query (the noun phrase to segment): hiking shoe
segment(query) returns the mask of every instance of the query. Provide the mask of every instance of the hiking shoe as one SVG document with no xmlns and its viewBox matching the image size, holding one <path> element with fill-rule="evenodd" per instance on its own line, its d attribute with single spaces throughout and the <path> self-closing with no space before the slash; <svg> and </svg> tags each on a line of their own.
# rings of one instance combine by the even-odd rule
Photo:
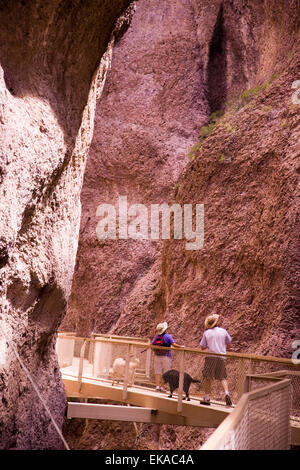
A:
<svg viewBox="0 0 300 470">
<path fill-rule="evenodd" d="M 208 406 L 210 406 L 210 400 L 200 400 L 200 404 Z"/>
<path fill-rule="evenodd" d="M 225 395 L 226 406 L 232 406 L 232 403 L 229 395 Z"/>
</svg>

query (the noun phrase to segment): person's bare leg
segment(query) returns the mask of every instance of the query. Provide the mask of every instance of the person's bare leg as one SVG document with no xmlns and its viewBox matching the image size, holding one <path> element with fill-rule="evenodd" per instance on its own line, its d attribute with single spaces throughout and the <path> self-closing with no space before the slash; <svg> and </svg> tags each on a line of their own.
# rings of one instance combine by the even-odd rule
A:
<svg viewBox="0 0 300 470">
<path fill-rule="evenodd" d="M 204 379 L 204 387 L 205 395 L 204 399 L 205 401 L 209 401 L 210 400 L 211 386 L 211 380 L 207 379 Z"/>
<path fill-rule="evenodd" d="M 211 391 L 211 380 L 205 379 L 204 380 L 204 390 L 206 395 L 210 395 Z"/>
<path fill-rule="evenodd" d="M 230 399 L 228 388 L 228 383 L 226 379 L 223 379 L 222 381 L 222 385 L 224 389 L 225 395 L 225 401 L 227 406 L 231 406 L 232 404 L 231 397 Z"/>
<path fill-rule="evenodd" d="M 228 383 L 226 379 L 224 379 L 221 381 L 225 394 L 229 394 L 228 387 Z"/>
<path fill-rule="evenodd" d="M 159 374 L 155 374 L 155 380 L 157 388 L 159 386 L 161 386 L 161 380 L 162 382 L 161 377 L 161 375 Z"/>
</svg>

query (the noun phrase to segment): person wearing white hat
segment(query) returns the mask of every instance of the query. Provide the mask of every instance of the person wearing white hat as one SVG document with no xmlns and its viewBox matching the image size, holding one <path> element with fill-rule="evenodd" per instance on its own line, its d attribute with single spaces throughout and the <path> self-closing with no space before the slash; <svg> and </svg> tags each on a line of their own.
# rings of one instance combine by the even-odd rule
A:
<svg viewBox="0 0 300 470">
<path fill-rule="evenodd" d="M 225 395 L 225 400 L 227 407 L 232 405 L 228 390 L 226 367 L 226 358 L 219 356 L 206 356 L 203 371 L 205 398 L 199 402 L 205 405 L 210 405 L 211 382 L 213 379 L 220 380 L 224 389 Z M 205 322 L 205 327 L 206 329 L 201 339 L 200 346 L 202 350 L 208 349 L 209 352 L 221 354 L 226 354 L 226 352 L 229 347 L 232 340 L 229 334 L 225 329 L 218 326 L 217 325 L 220 316 L 217 314 L 207 315 Z"/>
<path fill-rule="evenodd" d="M 156 391 L 162 392 L 166 392 L 163 386 L 162 379 L 162 374 L 167 371 L 171 369 L 171 352 L 169 349 L 165 351 L 158 349 L 154 349 L 154 367 L 156 386 Z M 175 343 L 173 337 L 166 332 L 168 326 L 167 322 L 163 322 L 158 324 L 156 328 L 156 334 L 152 342 L 152 345 L 162 347 L 168 347 L 168 348 L 172 346 L 180 348 L 183 347 Z"/>
</svg>

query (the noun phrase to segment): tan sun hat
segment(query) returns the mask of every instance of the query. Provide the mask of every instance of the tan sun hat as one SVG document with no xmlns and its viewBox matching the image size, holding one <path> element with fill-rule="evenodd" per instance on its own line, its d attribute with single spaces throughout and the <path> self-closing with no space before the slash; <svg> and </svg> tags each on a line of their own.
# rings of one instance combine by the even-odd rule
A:
<svg viewBox="0 0 300 470">
<path fill-rule="evenodd" d="M 217 323 L 219 319 L 220 315 L 216 314 L 210 314 L 212 315 L 208 315 L 205 320 L 205 328 L 213 328 Z"/>
<path fill-rule="evenodd" d="M 166 330 L 167 330 L 168 326 L 167 322 L 162 322 L 164 323 L 159 323 L 156 328 L 156 333 L 159 335 L 163 334 Z"/>
</svg>

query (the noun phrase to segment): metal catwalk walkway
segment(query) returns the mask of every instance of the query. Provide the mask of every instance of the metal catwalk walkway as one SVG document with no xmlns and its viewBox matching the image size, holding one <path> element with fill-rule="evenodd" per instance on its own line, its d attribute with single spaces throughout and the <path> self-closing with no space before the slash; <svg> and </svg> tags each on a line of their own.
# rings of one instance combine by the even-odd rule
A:
<svg viewBox="0 0 300 470">
<path fill-rule="evenodd" d="M 223 421 L 233 408 L 230 408 L 220 404 L 212 403 L 211 406 L 200 405 L 199 399 L 191 395 L 191 401 L 182 400 L 182 410 L 178 412 L 178 395 L 174 394 L 174 398 L 168 398 L 167 393 L 158 393 L 152 388 L 135 385 L 128 388 L 125 397 L 123 385 L 116 385 L 112 386 L 112 382 L 104 379 L 86 378 L 82 378 L 80 389 L 78 392 L 78 378 L 63 373 L 63 380 L 65 385 L 67 397 L 91 398 L 114 402 L 123 403 L 152 410 L 151 418 L 144 421 L 144 418 L 147 417 L 147 413 L 138 415 L 137 410 L 131 410 L 131 414 L 130 419 L 124 420 L 183 425 L 209 427 L 216 427 Z M 79 417 L 122 420 L 119 409 L 117 413 L 113 413 L 115 405 L 110 406 L 110 413 L 109 418 L 103 418 L 100 412 L 102 404 L 98 407 L 88 406 L 77 406 L 70 402 L 69 404 L 68 417 Z M 83 411 L 80 413 L 89 413 L 89 416 L 78 416 L 80 407 Z M 105 405 L 102 413 L 106 412 Z M 137 418 L 142 415 L 142 419 Z"/>
<path fill-rule="evenodd" d="M 65 343 L 58 351 L 62 375 L 67 397 L 73 399 L 68 401 L 67 418 L 78 418 L 155 423 L 218 428 L 216 437 L 209 441 L 203 448 L 215 448 L 216 441 L 221 448 L 238 448 L 240 436 L 249 435 L 249 429 L 255 429 L 260 438 L 255 445 L 265 448 L 278 445 L 285 449 L 288 442 L 300 446 L 299 388 L 300 376 L 299 368 L 286 359 L 261 357 L 231 353 L 228 357 L 227 367 L 231 390 L 236 383 L 233 399 L 235 405 L 228 407 L 222 401 L 212 400 L 210 406 L 201 405 L 200 400 L 203 396 L 203 390 L 199 393 L 190 393 L 191 402 L 183 399 L 183 371 L 192 366 L 192 358 L 187 355 L 197 353 L 197 361 L 205 357 L 205 353 L 187 348 L 183 351 L 177 351 L 178 361 L 174 357 L 173 361 L 180 373 L 179 386 L 171 399 L 167 393 L 155 391 L 150 355 L 153 348 L 149 343 L 140 342 L 136 339 L 102 338 L 99 345 L 95 339 L 76 338 L 69 336 L 63 336 Z M 111 370 L 113 360 L 117 357 L 123 357 L 126 361 L 123 380 L 118 384 L 112 385 Z M 129 358 L 139 356 L 145 358 L 136 373 L 133 386 L 129 385 Z M 281 429 L 286 429 L 284 443 L 266 442 L 263 436 L 276 434 L 275 429 L 276 425 L 282 434 Z M 73 340 L 71 351 L 66 351 L 66 344 Z M 246 444 L 242 442 L 242 446 L 250 445 L 252 430 Z M 100 399 L 106 404 L 89 403 Z M 245 417 L 252 420 L 250 424 L 245 421 Z M 251 369 L 245 365 L 249 360 Z M 279 369 L 287 365 L 287 370 Z M 138 355 L 147 351 L 147 355 Z M 81 399 L 74 403 L 74 398 Z M 243 430 L 239 429 L 242 422 Z M 231 436 L 230 443 L 227 436 Z"/>
</svg>

